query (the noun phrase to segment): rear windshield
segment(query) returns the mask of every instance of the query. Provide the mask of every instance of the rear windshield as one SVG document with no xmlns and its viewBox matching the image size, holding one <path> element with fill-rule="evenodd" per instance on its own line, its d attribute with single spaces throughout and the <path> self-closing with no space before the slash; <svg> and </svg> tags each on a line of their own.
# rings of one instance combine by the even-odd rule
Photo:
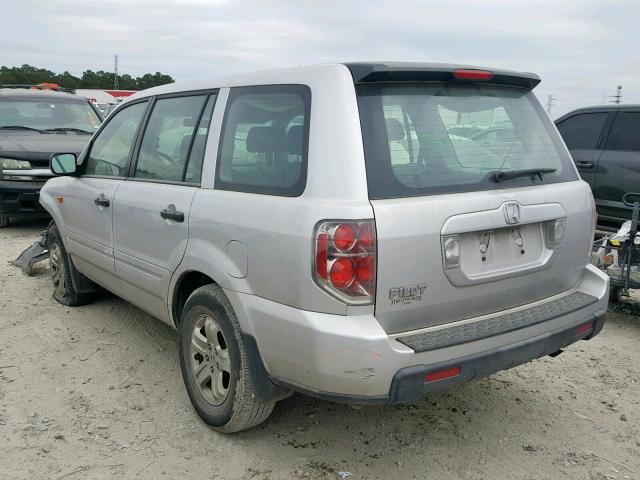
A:
<svg viewBox="0 0 640 480">
<path fill-rule="evenodd" d="M 369 198 L 391 198 L 528 186 L 577 180 L 577 176 L 560 138 L 532 92 L 518 88 L 484 85 L 458 85 L 438 83 L 402 83 L 368 84 L 356 85 L 365 152 Z M 502 171 L 519 171 L 531 169 L 547 169 L 541 176 L 536 175 L 514 176 L 497 180 L 495 173 Z"/>
</svg>

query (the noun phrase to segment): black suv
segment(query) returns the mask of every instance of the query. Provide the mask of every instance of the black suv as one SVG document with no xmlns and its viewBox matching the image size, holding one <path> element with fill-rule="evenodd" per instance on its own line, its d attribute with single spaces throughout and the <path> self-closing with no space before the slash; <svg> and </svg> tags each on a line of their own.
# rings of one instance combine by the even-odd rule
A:
<svg viewBox="0 0 640 480">
<path fill-rule="evenodd" d="M 7 88 L 0 85 L 0 228 L 8 226 L 10 218 L 23 217 L 48 217 L 47 213 L 40 205 L 38 199 L 41 187 L 52 174 L 49 169 L 49 158 L 51 154 L 59 151 L 80 153 L 102 121 L 101 115 L 88 99 L 69 93 L 36 86 L 11 86 Z"/>
<path fill-rule="evenodd" d="M 596 201 L 599 224 L 607 226 L 617 226 L 631 217 L 631 208 L 624 205 L 622 199 L 624 193 L 640 191 L 640 105 L 607 105 L 577 109 L 559 118 L 555 122 L 564 140 L 583 179 L 590 184 Z"/>
</svg>

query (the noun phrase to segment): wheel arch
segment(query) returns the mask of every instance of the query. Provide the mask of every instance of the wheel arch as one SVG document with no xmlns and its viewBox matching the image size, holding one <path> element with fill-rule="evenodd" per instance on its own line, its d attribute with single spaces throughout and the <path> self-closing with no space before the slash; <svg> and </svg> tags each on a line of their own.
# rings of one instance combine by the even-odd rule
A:
<svg viewBox="0 0 640 480">
<path fill-rule="evenodd" d="M 175 275 L 176 278 L 169 297 L 170 300 L 169 307 L 170 316 L 175 328 L 179 328 L 180 318 L 185 304 L 190 295 L 197 289 L 208 284 L 218 284 L 213 277 L 199 270 L 193 269 L 189 269 Z"/>
</svg>

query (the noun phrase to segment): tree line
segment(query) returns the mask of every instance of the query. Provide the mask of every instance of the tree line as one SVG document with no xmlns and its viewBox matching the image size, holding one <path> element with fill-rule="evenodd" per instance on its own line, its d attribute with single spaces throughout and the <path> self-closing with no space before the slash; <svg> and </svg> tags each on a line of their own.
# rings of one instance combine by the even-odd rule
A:
<svg viewBox="0 0 640 480">
<path fill-rule="evenodd" d="M 13 84 L 27 84 L 54 83 L 66 88 L 75 89 L 112 89 L 114 84 L 114 72 L 85 70 L 80 78 L 66 71 L 60 74 L 49 70 L 24 64 L 20 67 L 10 67 L 4 66 L 0 67 L 0 85 Z M 154 73 L 147 73 L 137 78 L 127 74 L 119 75 L 118 80 L 119 88 L 125 90 L 139 90 L 175 82 L 171 76 L 158 72 Z"/>
</svg>

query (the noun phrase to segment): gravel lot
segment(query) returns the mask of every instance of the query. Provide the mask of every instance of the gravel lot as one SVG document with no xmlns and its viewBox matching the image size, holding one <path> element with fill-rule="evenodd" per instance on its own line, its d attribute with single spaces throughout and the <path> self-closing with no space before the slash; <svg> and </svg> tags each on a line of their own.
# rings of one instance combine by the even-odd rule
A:
<svg viewBox="0 0 640 480">
<path fill-rule="evenodd" d="M 46 263 L 30 278 L 6 264 L 37 238 L 44 224 L 23 223 L 0 231 L 0 479 L 187 478 L 210 479 L 336 479 L 343 470 L 356 479 L 640 479 L 640 307 L 630 303 L 612 312 L 602 334 L 591 342 L 577 343 L 556 359 L 547 358 L 432 396 L 413 406 L 352 408 L 297 395 L 279 403 L 270 420 L 254 430 L 231 436 L 217 434 L 201 422 L 190 405 L 181 378 L 173 330 L 115 297 L 104 294 L 92 305 L 72 310 L 53 301 Z"/>
</svg>

